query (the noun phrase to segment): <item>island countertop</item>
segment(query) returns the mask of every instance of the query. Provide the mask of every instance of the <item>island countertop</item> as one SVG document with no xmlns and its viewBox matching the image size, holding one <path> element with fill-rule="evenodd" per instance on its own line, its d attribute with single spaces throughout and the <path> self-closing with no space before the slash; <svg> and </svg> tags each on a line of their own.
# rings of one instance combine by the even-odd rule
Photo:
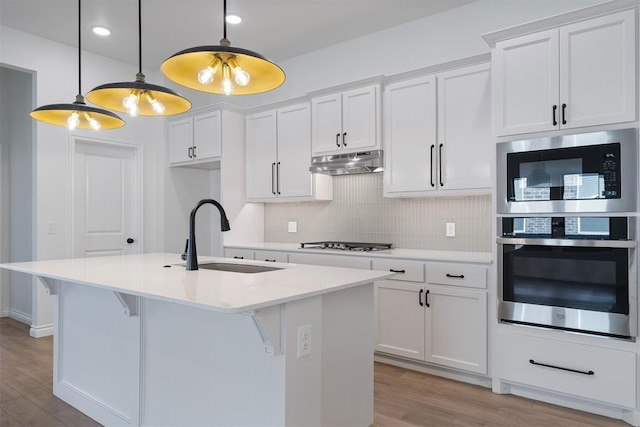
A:
<svg viewBox="0 0 640 427">
<path fill-rule="evenodd" d="M 0 268 L 21 272 L 45 278 L 86 285 L 138 296 L 145 297 L 227 313 L 241 313 L 365 284 L 394 275 L 387 272 L 307 265 L 238 260 L 223 258 L 199 256 L 199 263 L 214 262 L 239 264 L 262 265 L 282 269 L 261 273 L 240 273 L 212 270 L 187 271 L 179 254 L 153 253 L 145 254 L 65 259 L 1 264 Z"/>
</svg>

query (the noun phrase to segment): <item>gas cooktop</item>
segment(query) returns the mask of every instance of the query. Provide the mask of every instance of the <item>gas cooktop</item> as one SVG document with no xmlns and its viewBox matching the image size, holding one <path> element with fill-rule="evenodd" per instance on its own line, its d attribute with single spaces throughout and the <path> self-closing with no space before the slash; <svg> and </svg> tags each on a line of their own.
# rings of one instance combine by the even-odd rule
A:
<svg viewBox="0 0 640 427">
<path fill-rule="evenodd" d="M 332 249 L 337 250 L 360 251 L 366 251 L 364 252 L 372 251 L 387 250 L 392 248 L 392 244 L 386 243 L 374 243 L 352 242 L 323 241 L 319 242 L 311 242 L 301 243 L 301 249 Z"/>
</svg>

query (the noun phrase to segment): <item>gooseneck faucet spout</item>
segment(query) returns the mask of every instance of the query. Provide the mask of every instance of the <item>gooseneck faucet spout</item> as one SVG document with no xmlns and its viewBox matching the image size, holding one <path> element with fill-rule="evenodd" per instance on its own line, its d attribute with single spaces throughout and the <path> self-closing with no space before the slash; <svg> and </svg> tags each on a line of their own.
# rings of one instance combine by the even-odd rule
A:
<svg viewBox="0 0 640 427">
<path fill-rule="evenodd" d="M 198 270 L 198 265 L 195 232 L 195 219 L 198 209 L 205 204 L 212 204 L 219 210 L 221 222 L 221 231 L 225 232 L 230 230 L 229 222 L 223 207 L 216 200 L 210 199 L 203 199 L 198 202 L 191 212 L 189 226 L 189 237 L 187 242 L 186 255 L 186 270 L 190 271 L 193 270 Z"/>
</svg>

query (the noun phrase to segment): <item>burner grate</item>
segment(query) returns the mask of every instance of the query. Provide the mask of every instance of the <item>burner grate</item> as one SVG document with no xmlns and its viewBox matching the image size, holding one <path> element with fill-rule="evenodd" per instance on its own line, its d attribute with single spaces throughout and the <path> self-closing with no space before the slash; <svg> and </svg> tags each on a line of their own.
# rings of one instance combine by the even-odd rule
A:
<svg viewBox="0 0 640 427">
<path fill-rule="evenodd" d="M 309 242 L 301 243 L 301 249 L 331 249 L 338 250 L 361 251 L 370 251 L 387 250 L 392 248 L 392 244 L 388 243 L 376 243 L 354 242 L 328 241 L 322 241 L 318 242 Z"/>
</svg>

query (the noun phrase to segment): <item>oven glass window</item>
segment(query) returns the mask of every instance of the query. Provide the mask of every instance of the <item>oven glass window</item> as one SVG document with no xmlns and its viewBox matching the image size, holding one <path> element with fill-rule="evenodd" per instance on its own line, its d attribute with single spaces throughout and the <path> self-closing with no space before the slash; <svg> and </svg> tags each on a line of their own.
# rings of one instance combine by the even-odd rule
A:
<svg viewBox="0 0 640 427">
<path fill-rule="evenodd" d="M 587 237 L 600 237 L 611 238 L 610 227 L 610 217 L 565 217 L 563 220 L 564 230 L 563 237 L 583 238 Z M 551 237 L 552 233 L 552 217 L 518 217 L 512 219 L 513 229 L 513 236 L 532 237 Z"/>
<path fill-rule="evenodd" d="M 528 245 L 503 245 L 503 299 L 506 301 L 562 307 L 610 313 L 629 314 L 628 274 L 628 249 L 614 248 L 589 248 Z"/>
</svg>

